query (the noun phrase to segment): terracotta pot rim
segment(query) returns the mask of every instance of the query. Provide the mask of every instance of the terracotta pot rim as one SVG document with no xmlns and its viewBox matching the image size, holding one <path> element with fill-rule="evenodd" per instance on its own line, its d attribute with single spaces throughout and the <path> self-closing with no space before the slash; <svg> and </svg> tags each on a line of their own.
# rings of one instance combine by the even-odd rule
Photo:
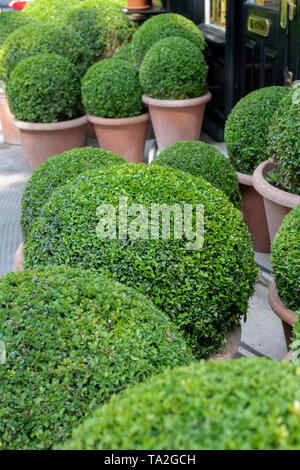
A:
<svg viewBox="0 0 300 470">
<path fill-rule="evenodd" d="M 270 286 L 268 292 L 268 297 L 270 305 L 275 313 L 277 314 L 280 319 L 291 326 L 293 326 L 295 322 L 296 319 L 294 311 L 285 307 L 279 296 L 278 291 L 277 291 L 275 282 L 273 281 Z"/>
<path fill-rule="evenodd" d="M 110 126 L 111 127 L 116 126 L 133 125 L 144 122 L 150 120 L 150 116 L 148 112 L 143 114 L 131 117 L 121 118 L 104 118 L 95 116 L 88 114 L 88 121 L 96 125 L 106 126 Z"/>
<path fill-rule="evenodd" d="M 246 174 L 236 171 L 237 176 L 238 180 L 239 183 L 248 186 L 253 186 L 253 175 L 250 175 Z"/>
<path fill-rule="evenodd" d="M 23 121 L 17 120 L 15 117 L 13 120 L 14 125 L 18 128 L 22 130 L 35 131 L 54 131 L 59 130 L 68 129 L 81 126 L 88 122 L 88 118 L 87 114 L 75 119 L 53 123 L 34 123 Z"/>
<path fill-rule="evenodd" d="M 15 264 L 18 271 L 22 271 L 23 270 L 24 258 L 24 242 L 21 242 L 16 251 L 15 256 Z"/>
<path fill-rule="evenodd" d="M 220 361 L 233 359 L 237 352 L 240 344 L 242 332 L 241 324 L 231 330 L 227 333 L 226 338 L 228 342 L 226 346 L 224 348 L 222 352 L 212 354 L 209 359 L 212 359 Z"/>
<path fill-rule="evenodd" d="M 289 351 L 284 357 L 282 360 L 282 361 L 287 362 L 291 362 L 293 357 L 293 351 Z"/>
<path fill-rule="evenodd" d="M 300 203 L 300 196 L 284 191 L 279 189 L 267 182 L 264 176 L 264 172 L 266 171 L 268 166 L 272 167 L 270 160 L 266 160 L 259 165 L 255 170 L 253 174 L 253 185 L 257 192 L 267 199 L 278 204 L 288 208 L 292 208 Z"/>
<path fill-rule="evenodd" d="M 153 98 L 145 94 L 142 97 L 143 102 L 148 105 L 153 106 L 165 108 L 181 108 L 187 107 L 198 106 L 206 103 L 211 100 L 212 96 L 211 92 L 208 91 L 207 93 L 199 97 L 189 99 L 181 100 L 164 100 Z"/>
</svg>

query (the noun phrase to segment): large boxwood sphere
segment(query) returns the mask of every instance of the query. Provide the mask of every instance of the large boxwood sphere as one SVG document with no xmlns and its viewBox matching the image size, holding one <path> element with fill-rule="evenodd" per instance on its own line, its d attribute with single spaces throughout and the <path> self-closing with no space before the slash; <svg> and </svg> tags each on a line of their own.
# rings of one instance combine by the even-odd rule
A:
<svg viewBox="0 0 300 470">
<path fill-rule="evenodd" d="M 69 180 L 74 178 L 89 169 L 106 167 L 111 165 L 126 164 L 125 160 L 111 152 L 102 149 L 90 147 L 84 147 L 70 150 L 58 155 L 56 155 L 48 159 L 34 171 L 24 190 L 22 197 L 21 226 L 23 237 L 26 240 L 31 229 L 35 221 L 40 215 L 42 207 L 56 189 L 66 184 Z"/>
<path fill-rule="evenodd" d="M 73 29 L 46 23 L 35 23 L 19 28 L 8 37 L 3 45 L 0 56 L 0 74 L 2 79 L 7 83 L 13 70 L 20 61 L 34 55 L 46 53 L 56 53 L 70 60 L 76 68 L 76 69 L 81 78 L 92 63 L 92 53 L 85 41 Z"/>
<path fill-rule="evenodd" d="M 93 65 L 87 72 L 82 81 L 82 99 L 85 107 L 90 115 L 106 118 L 115 118 L 132 117 L 144 113 L 144 105 L 142 101 L 142 89 L 139 80 L 139 75 L 137 69 L 129 63 L 119 59 L 105 59 Z"/>
<path fill-rule="evenodd" d="M 184 38 L 192 42 L 199 50 L 203 51 L 205 47 L 205 39 L 199 28 L 189 19 L 181 15 L 173 13 L 166 13 L 168 14 L 158 15 L 153 17 L 144 22 L 140 28 L 134 34 L 132 43 L 134 56 L 137 63 L 141 64 L 146 53 L 155 42 L 168 37 L 177 36 Z"/>
<path fill-rule="evenodd" d="M 130 63 L 133 65 L 135 65 L 135 60 L 132 51 L 132 43 L 128 43 L 123 45 L 122 45 L 120 49 L 114 54 L 113 58 L 116 59 L 120 59 Z"/>
<path fill-rule="evenodd" d="M 111 58 L 117 50 L 124 44 L 129 42 L 137 28 L 137 24 L 129 20 L 129 18 L 121 12 L 121 8 L 126 6 L 127 1 L 119 0 L 112 1 L 110 0 L 86 0 L 70 11 L 67 17 L 67 24 L 69 25 L 85 39 L 93 51 L 95 61 L 101 58 Z"/>
<path fill-rule="evenodd" d="M 266 359 L 243 358 L 232 361 L 201 363 L 168 371 L 128 390 L 113 399 L 101 408 L 89 419 L 74 432 L 72 441 L 62 446 L 66 449 L 155 450 L 252 450 L 300 449 L 300 403 L 299 368 L 292 364 L 281 362 L 277 363 Z"/>
<path fill-rule="evenodd" d="M 70 10 L 80 4 L 80 0 L 33 0 L 26 5 L 21 14 L 27 14 L 39 21 L 60 23 L 63 24 L 66 20 L 66 18 Z"/>
<path fill-rule="evenodd" d="M 200 176 L 225 193 L 230 201 L 238 208 L 240 208 L 241 198 L 236 173 L 227 158 L 213 146 L 200 141 L 182 141 L 170 146 L 159 154 L 152 163 L 180 169 L 198 177 Z"/>
<path fill-rule="evenodd" d="M 298 205 L 286 216 L 274 239 L 271 249 L 271 257 L 273 269 L 273 273 L 277 288 L 282 301 L 286 307 L 295 310 L 300 309 L 300 205 Z"/>
<path fill-rule="evenodd" d="M 233 109 L 227 120 L 225 127 L 225 139 L 230 160 L 236 170 L 242 173 L 252 175 L 256 167 L 261 163 L 270 157 L 268 150 L 269 138 L 269 129 L 275 113 L 280 106 L 280 102 L 289 92 L 288 87 L 272 86 L 253 91 L 239 101 Z"/>
<path fill-rule="evenodd" d="M 186 39 L 179 37 L 170 37 L 157 42 L 148 50 L 140 68 L 140 80 L 144 93 L 153 98 L 161 99 L 174 100 L 187 99 L 201 96 L 206 93 L 207 87 L 206 83 L 207 71 L 203 54 L 194 44 Z"/>
<path fill-rule="evenodd" d="M 69 120 L 83 115 L 84 111 L 81 102 L 81 84 L 74 65 L 65 58 L 57 54 L 41 54 L 25 59 L 19 63 L 13 71 L 7 86 L 6 91 L 8 98 L 10 109 L 17 119 L 28 122 L 43 123 L 50 123 Z"/>
<path fill-rule="evenodd" d="M 276 169 L 271 178 L 277 186 L 293 194 L 300 195 L 300 143 L 299 139 L 300 127 L 300 85 L 294 89 L 284 98 L 278 111 L 275 115 L 270 128 L 269 136 L 269 156 L 275 158 Z"/>
<path fill-rule="evenodd" d="M 4 276 L 0 281 L 0 312 L 1 340 L 6 344 L 6 363 L 0 366 L 1 419 L 0 424 L 0 449 L 47 449 L 69 437 L 72 429 L 79 424 L 84 417 L 90 416 L 93 410 L 114 394 L 168 367 L 190 363 L 192 357 L 179 333 L 166 316 L 155 308 L 151 301 L 140 294 L 116 282 L 85 271 L 49 267 L 49 269 L 15 273 Z"/>
<path fill-rule="evenodd" d="M 224 340 L 226 334 L 247 312 L 249 298 L 252 294 L 257 271 L 250 236 L 238 210 L 229 202 L 226 196 L 203 179 L 177 170 L 157 165 L 123 165 L 100 170 L 87 172 L 54 193 L 48 203 L 44 206 L 42 215 L 31 232 L 25 247 L 25 268 L 41 264 L 66 264 L 105 272 L 125 284 L 136 288 L 150 297 L 157 306 L 165 311 L 185 332 L 185 336 L 199 356 L 206 356 L 215 351 Z M 195 214 L 195 204 L 204 204 L 204 245 L 202 249 L 189 250 L 186 238 L 174 239 L 173 229 L 169 239 L 144 239 L 129 237 L 100 239 L 97 234 L 101 217 L 97 215 L 99 204 L 110 204 L 118 209 L 120 196 L 128 198 L 126 205 L 143 204 L 147 210 L 154 204 L 178 204 L 181 210 L 185 204 L 193 204 Z"/>
<path fill-rule="evenodd" d="M 20 27 L 32 22 L 32 18 L 25 14 L 21 14 L 17 11 L 5 11 L 0 14 L 0 48 L 2 46 L 8 36 L 14 31 Z"/>
</svg>

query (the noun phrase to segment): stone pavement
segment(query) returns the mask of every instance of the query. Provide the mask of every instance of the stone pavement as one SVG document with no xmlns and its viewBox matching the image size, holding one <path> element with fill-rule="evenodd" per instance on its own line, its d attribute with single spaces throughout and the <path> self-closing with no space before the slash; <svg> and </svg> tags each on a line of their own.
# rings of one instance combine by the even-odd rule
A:
<svg viewBox="0 0 300 470">
<path fill-rule="evenodd" d="M 21 196 L 25 185 L 32 173 L 30 168 L 24 160 L 21 147 L 4 144 L 0 134 L 0 276 L 11 271 L 15 271 L 14 256 L 17 247 L 21 241 L 21 234 L 19 225 Z M 281 360 L 287 352 L 281 322 L 272 311 L 268 304 L 267 295 L 267 288 L 272 278 L 270 273 L 272 269 L 269 255 L 256 253 L 256 261 L 261 267 L 261 271 L 254 296 L 250 301 L 247 322 L 242 325 L 242 340 L 238 355 L 247 356 L 259 356 L 264 355 L 273 359 Z M 203 135 L 203 139 L 217 146 L 221 151 L 226 152 L 225 144 L 215 143 L 207 136 Z M 145 152 L 146 156 L 153 143 L 148 140 Z M 97 146 L 96 141 L 90 141 L 89 145 Z"/>
</svg>

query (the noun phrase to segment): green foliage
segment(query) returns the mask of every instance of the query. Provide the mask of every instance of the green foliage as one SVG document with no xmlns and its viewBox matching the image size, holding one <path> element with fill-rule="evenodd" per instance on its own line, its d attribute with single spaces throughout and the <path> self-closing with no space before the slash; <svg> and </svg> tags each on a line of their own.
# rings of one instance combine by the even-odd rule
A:
<svg viewBox="0 0 300 470">
<path fill-rule="evenodd" d="M 72 28 L 43 23 L 34 23 L 22 27 L 13 32 L 7 39 L 3 45 L 0 56 L 0 74 L 2 79 L 7 82 L 13 70 L 20 61 L 33 55 L 48 53 L 56 53 L 70 60 L 76 68 L 76 70 L 81 78 L 92 62 L 92 54 L 88 46 L 82 38 Z"/>
<path fill-rule="evenodd" d="M 73 439 L 62 447 L 66 449 L 83 449 L 188 450 L 260 450 L 291 449 L 298 450 L 300 445 L 300 394 L 299 381 L 300 369 L 293 364 L 265 359 L 244 358 L 231 361 L 214 361 L 198 363 L 168 371 L 128 390 L 113 399 L 97 411 L 92 418 L 87 420 L 73 434 Z"/>
<path fill-rule="evenodd" d="M 132 43 L 127 43 L 129 44 L 124 44 L 119 50 L 119 51 L 114 54 L 113 58 L 116 59 L 120 59 L 130 63 L 133 65 L 135 65 L 135 60 L 133 56 L 132 49 Z"/>
<path fill-rule="evenodd" d="M 32 22 L 32 18 L 31 18 L 25 14 L 21 14 L 17 11 L 6 11 L 0 14 L 0 48 L 2 46 L 8 36 L 14 31 L 20 27 Z"/>
<path fill-rule="evenodd" d="M 188 40 L 180 37 L 170 37 L 156 42 L 149 50 L 146 54 L 140 68 L 140 82 L 145 93 L 152 98 L 174 100 L 187 99 L 201 96 L 206 93 L 207 89 L 206 81 L 207 71 L 204 56 L 201 50 Z"/>
<path fill-rule="evenodd" d="M 83 103 L 90 115 L 107 118 L 115 118 L 130 117 L 142 114 L 144 111 L 144 106 L 142 100 L 142 90 L 139 81 L 139 75 L 137 69 L 132 65 L 122 60 L 114 59 L 105 59 L 93 65 L 87 72 L 82 81 L 82 97 Z"/>
<path fill-rule="evenodd" d="M 178 170 L 156 165 L 149 166 L 129 164 L 84 173 L 79 177 L 55 192 L 43 208 L 43 212 L 30 234 L 25 247 L 25 268 L 47 264 L 65 264 L 104 272 L 125 284 L 139 290 L 151 298 L 156 305 L 167 313 L 185 333 L 187 339 L 198 356 L 207 356 L 216 350 L 224 341 L 225 335 L 247 312 L 249 298 L 252 294 L 257 273 L 250 236 L 238 210 L 230 203 L 225 195 L 200 177 L 198 178 Z M 100 221 L 105 225 L 105 219 L 96 213 L 100 204 L 113 204 L 119 217 L 119 200 L 120 196 L 128 198 L 126 205 L 141 204 L 150 209 L 152 204 L 178 204 L 183 211 L 184 204 L 192 204 L 194 209 L 194 224 L 196 224 L 196 204 L 204 204 L 204 245 L 202 249 L 187 250 L 187 238 L 174 239 L 174 230 L 171 228 L 170 239 L 152 239 L 150 233 L 150 226 L 146 234 L 137 233 L 140 238 L 120 238 L 117 232 L 115 238 L 105 239 L 98 237 Z M 129 228 L 139 230 L 139 218 L 129 216 Z M 200 240 L 200 222 L 198 216 L 196 240 Z"/>
<path fill-rule="evenodd" d="M 162 312 L 156 309 L 151 302 L 140 294 L 116 282 L 85 271 L 49 267 L 43 270 L 14 273 L 4 276 L 0 281 L 0 337 L 6 346 L 7 363 L 0 366 L 0 392 L 1 396 L 0 415 L 0 449 L 47 449 L 69 437 L 74 426 L 79 425 L 82 419 L 91 415 L 93 410 L 116 393 L 168 367 L 189 363 L 193 358 L 177 330 Z"/>
<path fill-rule="evenodd" d="M 134 34 L 132 44 L 133 52 L 136 62 L 140 65 L 143 60 L 145 55 L 151 46 L 162 39 L 175 36 L 184 38 L 192 42 L 199 50 L 203 52 L 205 45 L 205 39 L 199 28 L 190 20 L 183 16 L 173 13 L 169 13 L 167 14 L 158 15 L 149 19 L 145 22 L 142 25 Z"/>
<path fill-rule="evenodd" d="M 8 98 L 10 109 L 17 119 L 28 122 L 49 123 L 68 120 L 81 116 L 83 113 L 81 102 L 81 88 L 80 81 L 75 68 L 66 58 L 56 54 L 41 54 L 28 58 L 20 62 L 13 71 L 6 90 Z"/>
<path fill-rule="evenodd" d="M 296 311 L 295 312 L 296 320 L 293 329 L 294 336 L 293 341 L 291 345 L 291 351 L 293 352 L 293 356 L 292 360 L 293 360 L 297 363 L 299 363 L 300 359 L 300 309 Z"/>
<path fill-rule="evenodd" d="M 22 198 L 21 226 L 24 240 L 26 240 L 31 229 L 35 221 L 39 216 L 43 206 L 51 196 L 54 191 L 85 171 L 94 168 L 100 168 L 112 165 L 125 164 L 125 160 L 111 152 L 102 149 L 90 147 L 85 147 L 67 151 L 62 154 L 54 156 L 50 158 L 36 169 L 25 187 Z"/>
<path fill-rule="evenodd" d="M 110 1 L 112 0 L 85 0 L 69 12 L 67 19 L 67 24 L 74 28 L 74 30 L 80 34 L 90 46 L 93 52 L 95 61 L 101 58 L 111 58 L 117 50 L 124 44 L 129 42 L 137 28 L 137 24 L 129 20 L 130 19 L 119 10 L 126 5 L 126 1 L 120 0 Z"/>
<path fill-rule="evenodd" d="M 274 239 L 271 250 L 271 257 L 273 269 L 273 274 L 280 297 L 285 306 L 293 310 L 300 310 L 300 205 L 298 205 L 286 216 Z"/>
<path fill-rule="evenodd" d="M 31 16 L 39 21 L 47 22 L 51 22 L 63 24 L 65 21 L 69 11 L 73 8 L 80 4 L 80 0 L 33 0 L 25 6 L 22 12 Z"/>
<path fill-rule="evenodd" d="M 257 90 L 252 92 L 238 102 L 231 112 L 227 120 L 225 128 L 225 139 L 230 160 L 236 170 L 242 173 L 252 175 L 256 167 L 261 163 L 271 157 L 268 150 L 269 134 L 269 127 L 276 111 L 280 107 L 280 102 L 289 92 L 287 87 L 272 86 Z"/>
<path fill-rule="evenodd" d="M 200 141 L 183 141 L 170 146 L 158 155 L 153 162 L 155 164 L 163 165 L 179 169 L 198 177 L 200 176 L 225 193 L 230 201 L 238 208 L 240 208 L 241 198 L 236 173 L 227 158 L 213 146 Z"/>
<path fill-rule="evenodd" d="M 282 102 L 280 108 L 274 117 L 269 134 L 269 156 L 274 156 L 276 167 L 275 173 L 271 175 L 271 181 L 281 188 L 293 194 L 300 195 L 300 142 L 299 138 L 300 128 L 300 85 L 289 93 Z"/>
</svg>

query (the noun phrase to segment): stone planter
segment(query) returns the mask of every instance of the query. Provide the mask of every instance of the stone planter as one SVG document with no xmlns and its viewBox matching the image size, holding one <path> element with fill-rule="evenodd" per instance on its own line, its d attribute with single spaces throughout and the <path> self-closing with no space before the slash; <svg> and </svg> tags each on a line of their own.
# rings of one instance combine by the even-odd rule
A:
<svg viewBox="0 0 300 470">
<path fill-rule="evenodd" d="M 212 95 L 210 92 L 200 97 L 184 100 L 161 100 L 152 98 L 143 94 L 143 102 L 148 106 L 155 135 L 159 151 L 163 150 L 171 145 L 180 141 L 191 140 L 199 140 L 201 131 L 206 104 L 211 99 Z"/>
<path fill-rule="evenodd" d="M 253 186 L 253 176 L 244 174 L 236 171 L 242 198 L 242 209 L 243 219 L 247 226 L 251 235 L 255 251 L 266 253 L 270 253 L 270 240 L 265 210 L 263 197 L 257 192 Z"/>
<path fill-rule="evenodd" d="M 288 349 L 289 349 L 292 340 L 293 334 L 293 327 L 296 318 L 293 310 L 286 308 L 280 298 L 276 288 L 275 282 L 272 282 L 269 288 L 268 295 L 269 303 L 272 309 L 281 320 Z"/>
<path fill-rule="evenodd" d="M 292 208 L 300 203 L 300 196 L 295 195 L 279 189 L 272 185 L 266 181 L 267 173 L 274 168 L 274 165 L 268 160 L 257 167 L 253 175 L 253 185 L 257 192 L 263 197 L 271 244 L 285 216 L 290 212 Z"/>
<path fill-rule="evenodd" d="M 14 126 L 13 121 L 14 117 L 10 110 L 7 97 L 3 89 L 0 88 L 0 117 L 4 141 L 10 144 L 17 145 L 21 145 L 21 140 L 19 130 Z"/>
<path fill-rule="evenodd" d="M 54 123 L 32 123 L 21 121 L 14 119 L 14 124 L 20 131 L 22 145 L 25 159 L 32 168 L 34 170 L 51 156 L 59 154 L 72 149 L 82 147 L 86 145 L 87 114 L 76 119 Z"/>
<path fill-rule="evenodd" d="M 148 113 L 142 115 L 126 118 L 113 119 L 111 118 L 104 118 L 88 115 L 89 122 L 93 123 L 97 137 L 99 145 L 102 149 L 109 150 L 122 157 L 129 162 L 134 163 L 142 163 L 143 161 L 146 138 L 148 130 L 149 120 L 150 118 Z"/>
<path fill-rule="evenodd" d="M 227 341 L 227 345 L 222 349 L 224 350 L 220 352 L 211 356 L 210 359 L 214 359 L 218 361 L 229 360 L 234 358 L 238 350 L 240 344 L 242 331 L 240 326 L 235 328 L 228 333 L 227 333 L 226 337 Z"/>
</svg>

